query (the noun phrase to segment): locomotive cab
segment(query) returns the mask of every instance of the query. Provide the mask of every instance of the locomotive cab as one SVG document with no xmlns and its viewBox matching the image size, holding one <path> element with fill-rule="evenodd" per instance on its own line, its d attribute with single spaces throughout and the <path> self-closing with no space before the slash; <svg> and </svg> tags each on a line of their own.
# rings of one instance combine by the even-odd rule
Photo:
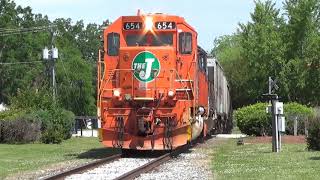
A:
<svg viewBox="0 0 320 180">
<path fill-rule="evenodd" d="M 150 14 L 148 15 L 126 16 L 121 17 L 104 30 L 104 49 L 101 53 L 98 64 L 98 116 L 101 120 L 101 139 L 105 146 L 127 149 L 150 150 L 162 150 L 173 149 L 183 145 L 204 133 L 204 126 L 205 112 L 208 106 L 208 100 L 203 97 L 208 97 L 208 89 L 205 85 L 207 81 L 205 73 L 199 71 L 197 57 L 197 32 L 180 17 L 161 14 Z"/>
</svg>

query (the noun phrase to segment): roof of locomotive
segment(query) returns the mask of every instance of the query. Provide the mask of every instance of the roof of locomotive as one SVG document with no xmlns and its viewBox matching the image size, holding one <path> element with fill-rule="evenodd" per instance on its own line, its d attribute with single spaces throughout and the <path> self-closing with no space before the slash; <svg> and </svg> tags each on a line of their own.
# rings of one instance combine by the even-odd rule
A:
<svg viewBox="0 0 320 180">
<path fill-rule="evenodd" d="M 149 13 L 147 14 L 141 14 L 125 16 L 121 16 L 120 18 L 127 19 L 134 19 L 138 18 L 142 19 L 146 17 L 150 17 L 158 19 L 167 19 L 165 20 L 175 19 L 177 21 L 185 21 L 184 18 L 179 16 L 166 14 L 160 13 Z"/>
<path fill-rule="evenodd" d="M 156 21 L 173 21 L 177 23 L 185 24 L 188 28 L 195 32 L 197 31 L 191 26 L 191 25 L 187 23 L 183 17 L 179 16 L 166 14 L 160 13 L 156 13 L 140 14 L 138 13 L 137 15 L 125 16 L 121 16 L 115 21 L 114 22 L 120 21 L 124 22 L 133 21 L 144 21 L 146 17 L 151 17 Z"/>
</svg>

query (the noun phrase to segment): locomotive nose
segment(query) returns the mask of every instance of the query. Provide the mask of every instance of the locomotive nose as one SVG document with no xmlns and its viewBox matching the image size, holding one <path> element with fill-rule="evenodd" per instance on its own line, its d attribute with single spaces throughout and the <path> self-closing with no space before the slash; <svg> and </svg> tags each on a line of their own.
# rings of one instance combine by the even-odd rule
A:
<svg viewBox="0 0 320 180">
<path fill-rule="evenodd" d="M 133 98 L 133 100 L 145 99 L 146 100 L 152 100 L 160 94 L 166 93 L 172 95 L 173 90 L 169 88 L 173 86 L 174 80 L 175 64 L 176 58 L 174 54 L 174 49 L 171 47 L 161 47 L 163 48 L 155 47 L 125 47 L 120 49 L 120 54 L 119 65 L 120 73 L 119 84 L 125 94 L 130 94 Z"/>
</svg>

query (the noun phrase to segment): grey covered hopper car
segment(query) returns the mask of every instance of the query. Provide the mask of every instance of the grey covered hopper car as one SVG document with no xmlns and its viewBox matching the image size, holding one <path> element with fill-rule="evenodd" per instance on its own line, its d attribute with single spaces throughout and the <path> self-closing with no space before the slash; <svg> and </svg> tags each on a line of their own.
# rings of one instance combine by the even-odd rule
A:
<svg viewBox="0 0 320 180">
<path fill-rule="evenodd" d="M 214 134 L 221 133 L 230 133 L 232 129 L 232 109 L 230 93 L 230 89 L 222 67 L 216 59 L 208 56 L 207 63 L 207 70 L 209 82 L 209 108 L 210 110 L 208 119 L 212 121 L 213 131 Z"/>
</svg>

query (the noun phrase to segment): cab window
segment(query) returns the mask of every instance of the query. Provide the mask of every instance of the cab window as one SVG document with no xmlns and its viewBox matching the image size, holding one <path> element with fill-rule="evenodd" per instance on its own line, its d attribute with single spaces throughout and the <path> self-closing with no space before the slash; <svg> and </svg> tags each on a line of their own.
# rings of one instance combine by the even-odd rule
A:
<svg viewBox="0 0 320 180">
<path fill-rule="evenodd" d="M 117 33 L 109 33 L 107 36 L 107 45 L 108 47 L 107 52 L 109 56 L 118 56 L 119 52 L 120 42 L 120 35 Z"/>
<path fill-rule="evenodd" d="M 154 34 L 149 33 L 144 35 L 138 34 L 128 34 L 126 37 L 126 42 L 128 46 L 172 46 L 173 44 L 173 35 L 172 33 Z"/>
<path fill-rule="evenodd" d="M 182 54 L 191 54 L 192 52 L 192 34 L 188 32 L 183 32 L 179 34 L 179 52 Z"/>
<path fill-rule="evenodd" d="M 206 72 L 207 66 L 207 59 L 205 55 L 201 54 L 198 56 L 198 65 L 200 70 Z"/>
</svg>

